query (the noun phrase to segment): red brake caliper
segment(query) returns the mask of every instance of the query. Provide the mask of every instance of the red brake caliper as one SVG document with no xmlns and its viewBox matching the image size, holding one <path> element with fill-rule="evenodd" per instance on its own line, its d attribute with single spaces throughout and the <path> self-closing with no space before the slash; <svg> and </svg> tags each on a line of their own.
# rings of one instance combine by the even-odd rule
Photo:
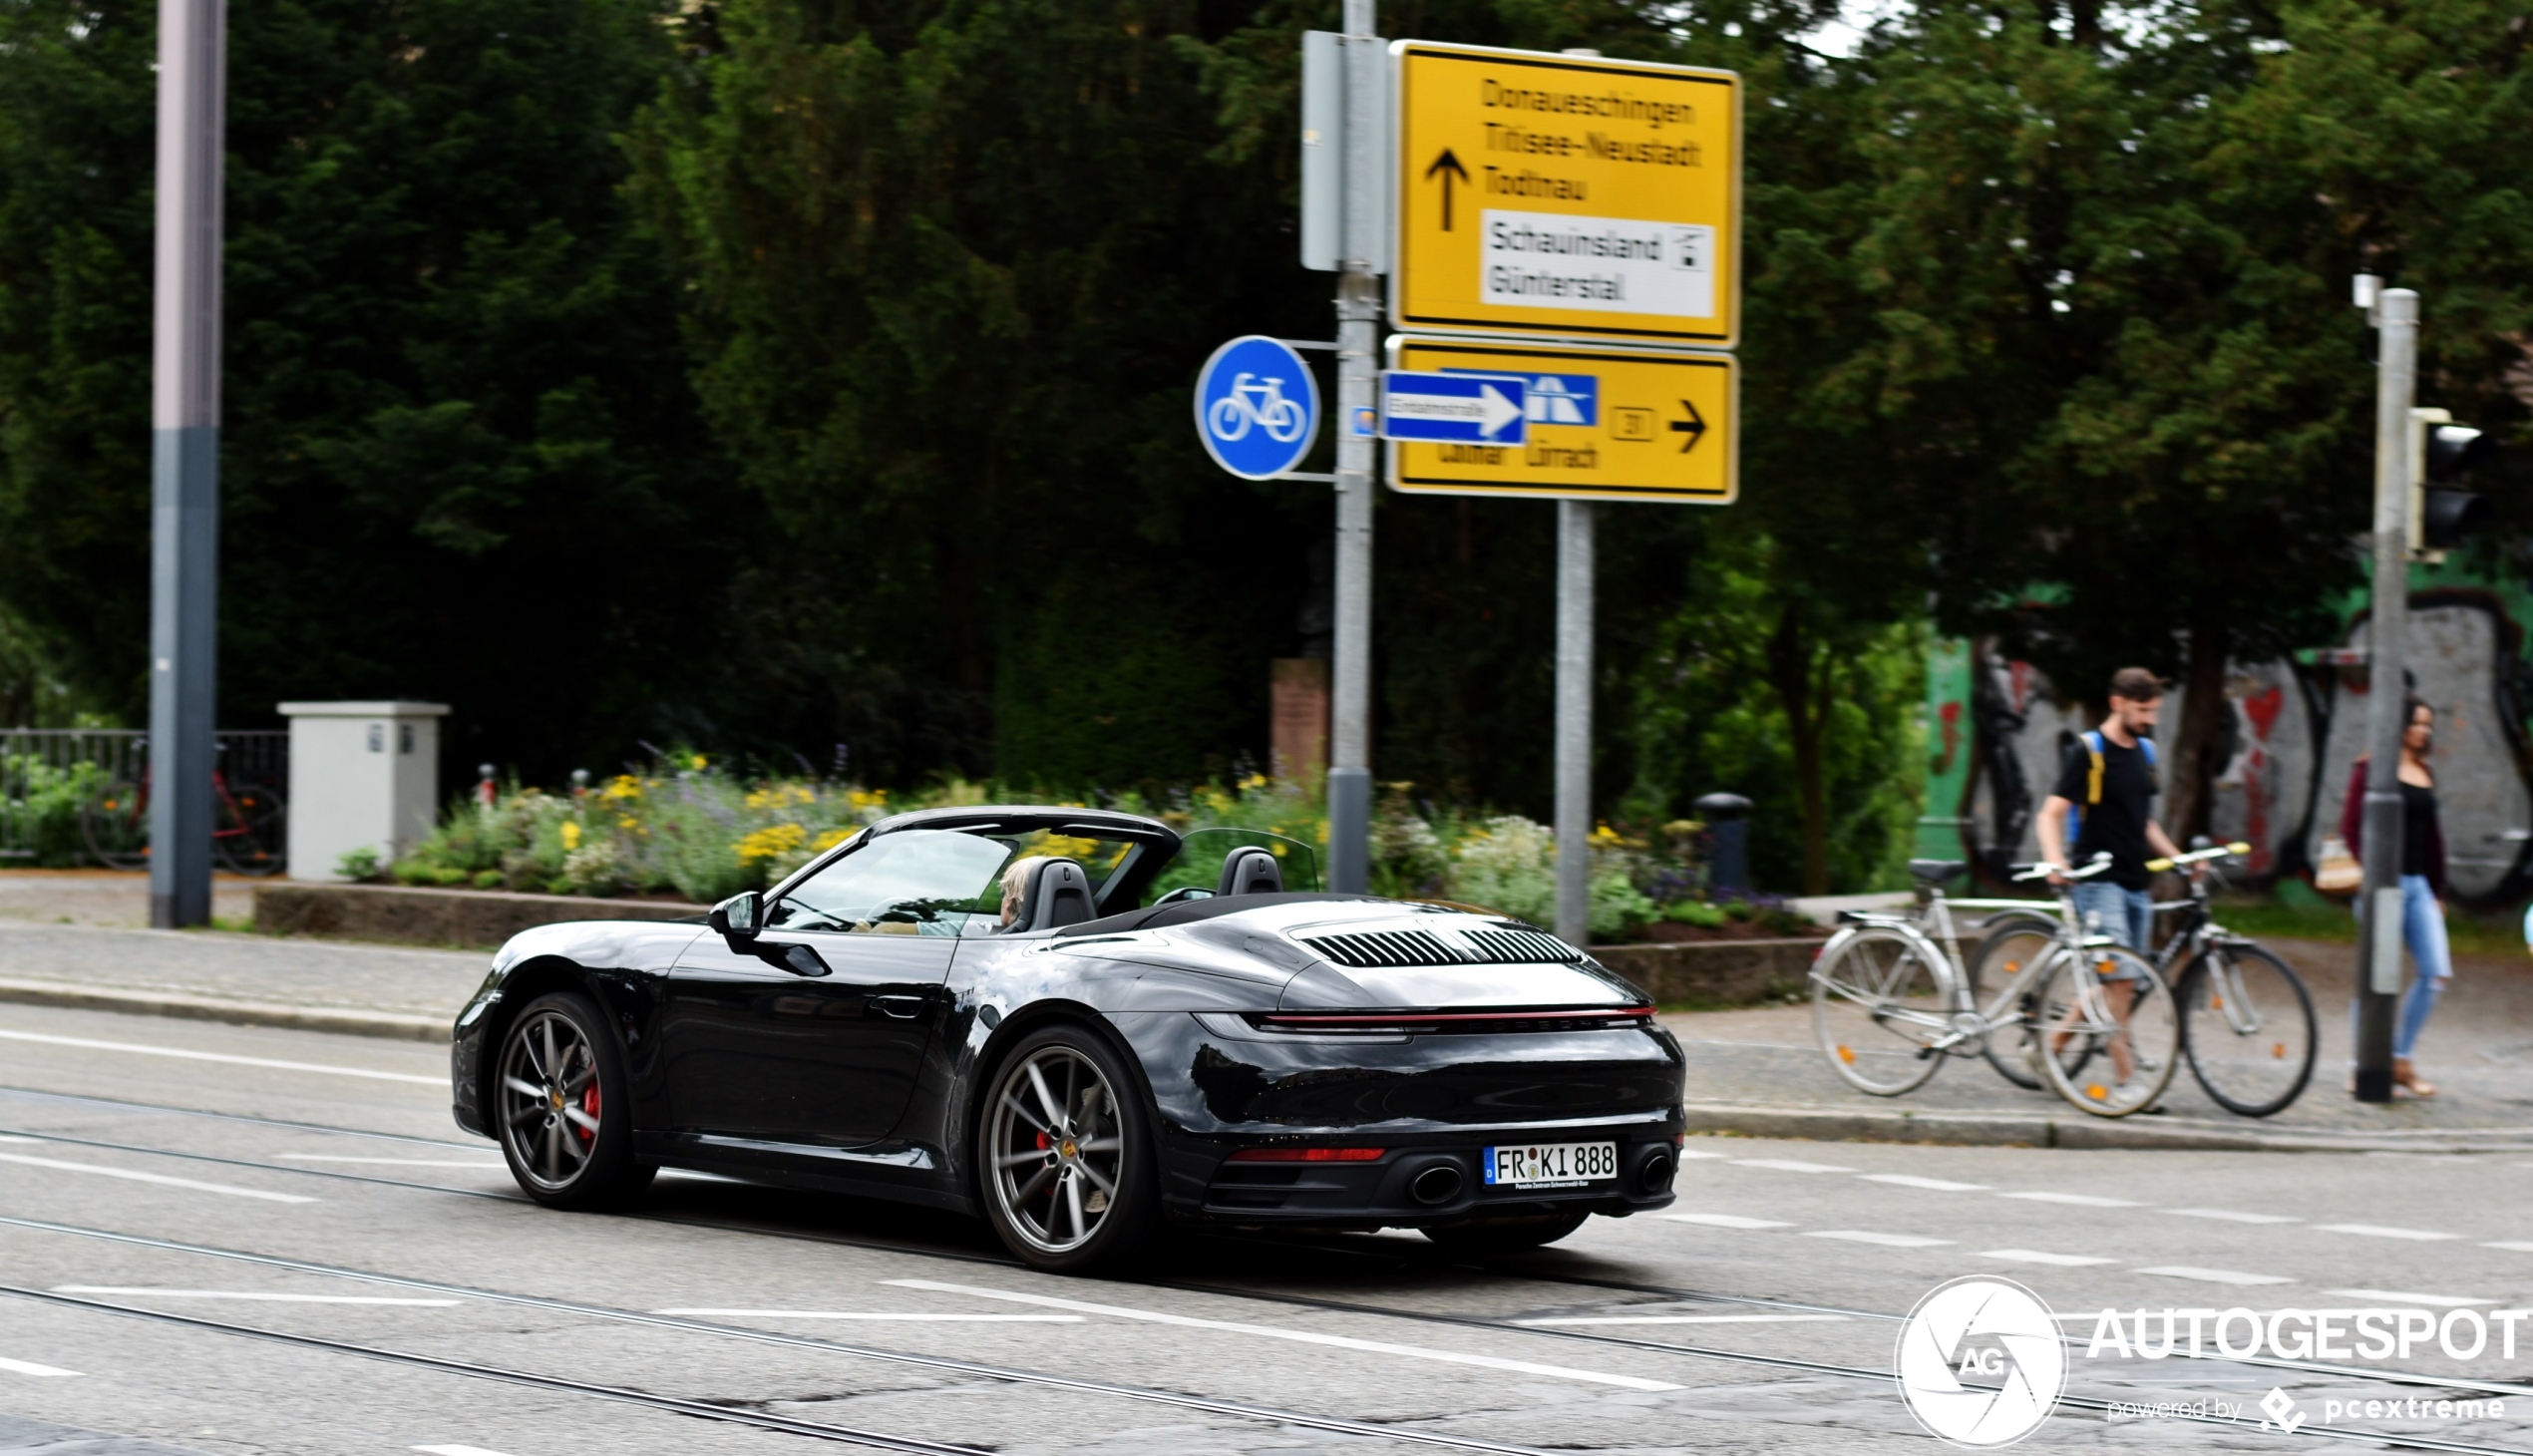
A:
<svg viewBox="0 0 2533 1456">
<path fill-rule="evenodd" d="M 593 1077 L 585 1089 L 581 1099 L 581 1109 L 593 1121 L 600 1121 L 600 1097 L 598 1083 Z M 589 1131 L 575 1125 L 574 1130 L 585 1143 L 595 1136 Z"/>
</svg>

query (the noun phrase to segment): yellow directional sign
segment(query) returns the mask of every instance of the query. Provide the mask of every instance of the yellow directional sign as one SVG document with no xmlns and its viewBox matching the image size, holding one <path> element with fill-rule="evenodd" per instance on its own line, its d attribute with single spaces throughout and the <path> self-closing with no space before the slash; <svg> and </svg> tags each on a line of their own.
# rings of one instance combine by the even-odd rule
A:
<svg viewBox="0 0 2533 1456">
<path fill-rule="evenodd" d="M 1390 340 L 1392 369 L 1519 376 L 1526 385 L 1526 444 L 1508 447 L 1391 442 L 1389 483 L 1400 492 L 1619 500 L 1726 505 L 1737 499 L 1737 361 L 1730 355 L 1401 337 Z"/>
<path fill-rule="evenodd" d="M 1730 348 L 1739 325 L 1740 82 L 1734 72 L 1411 41 L 1394 43 L 1398 196 L 1390 313 L 1397 327 L 1425 331 L 1591 336 Z"/>
</svg>

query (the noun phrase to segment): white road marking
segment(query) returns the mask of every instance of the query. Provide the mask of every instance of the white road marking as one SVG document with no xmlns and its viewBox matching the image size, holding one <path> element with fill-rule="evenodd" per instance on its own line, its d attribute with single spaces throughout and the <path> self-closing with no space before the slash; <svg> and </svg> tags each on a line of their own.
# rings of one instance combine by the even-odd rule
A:
<svg viewBox="0 0 2533 1456">
<path fill-rule="evenodd" d="M 2303 1222 L 2295 1217 L 2216 1209 L 2165 1209 L 2158 1212 L 2169 1215 L 2256 1225 L 2270 1225 Z"/>
<path fill-rule="evenodd" d="M 282 1153 L 277 1157 L 296 1162 L 438 1168 L 457 1168 L 507 1171 L 507 1165 L 501 1161 L 471 1160 L 437 1160 Z"/>
<path fill-rule="evenodd" d="M 1655 1216 L 1665 1220 L 1703 1226 L 1741 1230 L 1771 1229 L 1793 1227 L 1789 1222 L 1753 1218 L 1724 1214 L 1702 1213 L 1669 1213 Z"/>
<path fill-rule="evenodd" d="M 1801 1236 L 1846 1241 L 1895 1248 L 1925 1248 L 1950 1245 L 1956 1241 L 1918 1236 L 1862 1231 L 1810 1231 Z"/>
<path fill-rule="evenodd" d="M 2332 1294 L 2352 1298 L 2413 1303 L 2443 1307 L 2464 1307 L 2498 1303 L 2497 1299 L 2453 1296 L 2363 1288 L 2339 1288 L 2324 1291 Z"/>
<path fill-rule="evenodd" d="M 427 1456 L 508 1456 L 505 1453 L 468 1445 L 456 1444 L 439 1444 L 435 1445 L 419 1445 L 408 1448 L 413 1451 L 423 1453 Z"/>
<path fill-rule="evenodd" d="M 1803 1173 L 1820 1173 L 1837 1174 L 1854 1173 L 1854 1169 L 1832 1165 L 1826 1165 L 1797 1160 L 1758 1158 L 1731 1159 L 1733 1165 Z"/>
<path fill-rule="evenodd" d="M 2233 1285 L 2261 1285 L 2294 1282 L 2288 1277 L 2191 1267 L 2174 1266 L 2143 1268 L 2133 1271 L 2138 1274 Z"/>
<path fill-rule="evenodd" d="M 39 1138 L 17 1135 L 0 1134 L 0 1143 L 25 1144 L 39 1144 L 45 1140 Z"/>
<path fill-rule="evenodd" d="M 255 1067 L 409 1083 L 444 1088 L 448 1087 L 448 1077 L 397 1073 L 371 1069 L 224 1054 L 189 1049 L 1 1030 L 0 1039 Z"/>
<path fill-rule="evenodd" d="M 68 1293 L 132 1295 L 159 1298 L 201 1299 L 336 1304 L 453 1307 L 463 1302 L 457 1299 L 189 1289 L 143 1286 L 105 1286 L 69 1284 L 54 1286 L 54 1291 Z"/>
<path fill-rule="evenodd" d="M 2533 1242 L 2509 1241 L 2483 1243 L 2480 1247 L 2512 1252 L 2533 1253 Z"/>
<path fill-rule="evenodd" d="M 1221 1331 L 1418 1359 L 1591 1382 L 1643 1391 L 1669 1391 L 1681 1388 L 1675 1384 L 1609 1372 L 1537 1363 L 1470 1353 L 1355 1338 L 1314 1331 L 1213 1319 L 982 1287 L 919 1279 L 881 1280 L 889 1285 L 1011 1301 L 1134 1320 Z"/>
<path fill-rule="evenodd" d="M 0 1161 L 159 1185 L 289 1204 L 316 1203 L 313 1197 L 276 1193 L 138 1171 L 15 1154 L 0 1153 Z"/>
<path fill-rule="evenodd" d="M 2449 1241 L 2462 1237 L 2454 1234 L 2391 1227 L 2356 1224 L 2315 1226 L 2325 1232 L 2335 1232 L 2357 1236 L 2421 1242 Z"/>
<path fill-rule="evenodd" d="M 1861 1176 L 1862 1180 L 1903 1187 L 1936 1191 L 1957 1192 L 1989 1191 L 1990 1186 L 1972 1184 L 1901 1174 L 1870 1174 Z"/>
<path fill-rule="evenodd" d="M 2133 1201 L 2088 1195 L 2039 1191 L 2004 1192 L 1996 1196 L 2003 1198 L 2089 1208 L 2131 1208 L 2141 1206 Z"/>
<path fill-rule="evenodd" d="M 819 1310 L 684 1307 L 658 1309 L 650 1312 L 661 1315 L 714 1318 L 798 1318 L 832 1320 L 935 1322 L 1086 1322 L 1084 1315 L 1075 1314 L 968 1313 L 921 1311 L 823 1311 Z"/>
<path fill-rule="evenodd" d="M 1700 1159 L 1727 1159 L 1731 1156 L 1725 1153 L 1681 1147 L 1676 1155 L 1683 1160 Z"/>
<path fill-rule="evenodd" d="M 36 1377 L 77 1377 L 82 1372 L 26 1361 L 0 1357 L 0 1372 L 4 1372 Z"/>
<path fill-rule="evenodd" d="M 1510 1322 L 1524 1326 L 1663 1325 L 1810 1322 L 1844 1322 L 1851 1316 L 1832 1314 L 1726 1314 L 1722 1315 L 1671 1315 L 1521 1318 Z"/>
<path fill-rule="evenodd" d="M 1982 1252 L 1977 1257 L 2012 1262 L 2049 1266 L 2070 1267 L 2095 1266 L 2117 1262 L 2105 1257 L 2063 1254 L 2017 1249 L 2005 1249 Z"/>
</svg>

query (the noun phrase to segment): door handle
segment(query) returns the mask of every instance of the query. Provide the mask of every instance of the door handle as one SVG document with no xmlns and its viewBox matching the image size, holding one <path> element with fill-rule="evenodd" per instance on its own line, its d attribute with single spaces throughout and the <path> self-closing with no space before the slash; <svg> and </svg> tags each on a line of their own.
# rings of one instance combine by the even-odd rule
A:
<svg viewBox="0 0 2533 1456">
<path fill-rule="evenodd" d="M 919 995 L 883 995 L 871 997 L 868 1004 L 881 1014 L 896 1019 L 913 1019 L 919 1015 L 925 999 Z"/>
</svg>

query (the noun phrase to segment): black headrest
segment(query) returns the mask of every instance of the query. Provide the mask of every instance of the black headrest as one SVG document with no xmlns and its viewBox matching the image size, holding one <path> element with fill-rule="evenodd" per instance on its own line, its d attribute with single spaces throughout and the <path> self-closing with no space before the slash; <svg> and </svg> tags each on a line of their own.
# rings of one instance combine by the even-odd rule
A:
<svg viewBox="0 0 2533 1456">
<path fill-rule="evenodd" d="M 1226 857 L 1216 893 L 1217 897 L 1284 892 L 1279 863 L 1271 852 L 1258 847 L 1244 847 L 1230 852 Z"/>
<path fill-rule="evenodd" d="M 1024 883 L 1024 893 L 1019 911 L 1005 933 L 1051 929 L 1092 919 L 1097 913 L 1086 873 L 1080 863 L 1064 858 L 1044 858 L 1033 862 Z"/>
</svg>

